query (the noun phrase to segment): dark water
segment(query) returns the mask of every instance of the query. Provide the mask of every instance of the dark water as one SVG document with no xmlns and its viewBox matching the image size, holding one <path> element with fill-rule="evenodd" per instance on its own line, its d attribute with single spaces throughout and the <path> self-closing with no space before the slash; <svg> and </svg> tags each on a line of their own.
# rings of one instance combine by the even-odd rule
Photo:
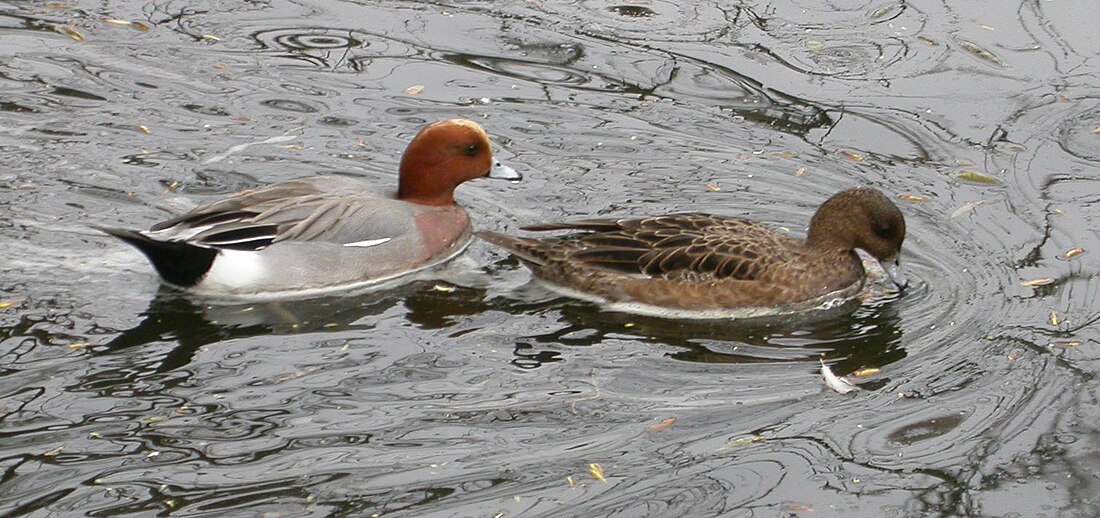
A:
<svg viewBox="0 0 1100 518">
<path fill-rule="evenodd" d="M 839 516 L 1095 516 L 1100 514 L 1100 419 L 1097 267 L 1100 256 L 1100 46 L 1093 0 L 948 2 L 729 2 L 508 0 L 496 2 L 273 2 L 0 2 L 0 259 L 0 514 L 37 516 Z M 479 120 L 493 136 L 498 156 L 528 175 L 523 185 L 475 181 L 458 192 L 479 227 L 502 230 L 563 217 L 693 210 L 751 216 L 801 233 L 815 205 L 840 188 L 869 184 L 897 197 L 910 225 L 905 257 L 913 290 L 832 318 L 744 324 L 669 321 L 609 313 L 547 293 L 508 257 L 479 243 L 436 280 L 358 297 L 212 307 L 162 290 L 138 253 L 87 228 L 86 223 L 142 227 L 216 196 L 300 176 L 336 171 L 391 184 L 404 143 L 426 122 L 455 115 Z M 827 390 L 817 370 L 822 356 L 840 373 L 880 367 L 854 397 Z M 588 474 L 592 463 L 601 465 L 606 483 Z"/>
</svg>

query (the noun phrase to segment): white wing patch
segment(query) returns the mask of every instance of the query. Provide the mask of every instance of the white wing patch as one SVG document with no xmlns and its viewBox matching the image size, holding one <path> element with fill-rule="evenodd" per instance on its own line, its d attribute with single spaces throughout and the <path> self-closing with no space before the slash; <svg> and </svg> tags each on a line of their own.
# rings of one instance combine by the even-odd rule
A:
<svg viewBox="0 0 1100 518">
<path fill-rule="evenodd" d="M 386 238 L 367 240 L 343 244 L 343 246 L 348 247 L 367 247 L 376 246 L 388 242 L 393 238 Z"/>
<path fill-rule="evenodd" d="M 205 289 L 215 289 L 220 288 L 230 290 L 248 287 L 267 274 L 262 260 L 257 252 L 249 251 L 225 250 L 219 250 L 219 254 L 215 259 L 210 269 L 200 283 Z"/>
</svg>

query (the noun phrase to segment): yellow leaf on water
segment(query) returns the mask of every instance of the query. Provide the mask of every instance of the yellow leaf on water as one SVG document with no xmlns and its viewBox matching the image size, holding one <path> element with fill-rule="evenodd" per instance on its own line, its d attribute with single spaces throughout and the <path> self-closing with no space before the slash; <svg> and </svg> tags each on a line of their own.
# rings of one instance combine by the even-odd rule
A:
<svg viewBox="0 0 1100 518">
<path fill-rule="evenodd" d="M 140 126 L 137 126 L 138 130 L 145 134 L 151 134 L 151 133 L 150 129 L 146 126 L 142 125 L 138 125 Z"/>
<path fill-rule="evenodd" d="M 84 42 L 85 40 L 84 36 L 79 31 L 72 27 L 67 25 L 54 25 L 53 30 L 61 34 L 63 34 L 78 42 Z"/>
<path fill-rule="evenodd" d="M 719 185 L 716 181 L 711 181 L 706 184 L 706 187 L 710 190 L 716 192 L 721 191 L 721 189 Z"/>
<path fill-rule="evenodd" d="M 1021 285 L 1027 287 L 1036 287 L 1049 285 L 1054 283 L 1055 279 L 1047 277 L 1039 278 L 1028 280 L 1021 282 Z"/>
<path fill-rule="evenodd" d="M 417 95 L 421 93 L 426 87 L 422 85 L 414 85 L 405 89 L 405 93 L 409 95 Z"/>
<path fill-rule="evenodd" d="M 588 466 L 589 474 L 595 479 L 605 483 L 607 482 L 604 473 L 604 471 L 601 465 L 597 463 L 590 463 Z"/>
<path fill-rule="evenodd" d="M 783 507 L 784 510 L 793 513 L 813 513 L 814 509 L 812 505 L 794 504 L 785 504 Z"/>
<path fill-rule="evenodd" d="M 1058 326 L 1060 322 L 1059 317 L 1056 311 L 1052 310 L 1050 313 L 1049 320 L 1050 325 L 1054 326 Z"/>
<path fill-rule="evenodd" d="M 1008 67 L 1001 59 L 991 52 L 972 42 L 961 38 L 955 37 L 956 42 L 966 51 L 982 60 L 1002 68 Z"/>
<path fill-rule="evenodd" d="M 919 41 L 927 46 L 937 46 L 939 45 L 936 41 L 926 37 L 922 36 L 917 37 L 918 41 Z"/>
<path fill-rule="evenodd" d="M 54 457 L 60 454 L 63 450 L 64 446 L 61 446 L 43 453 L 43 456 L 48 457 Z"/>
<path fill-rule="evenodd" d="M 955 178 L 961 181 L 977 184 L 989 185 L 993 185 L 1001 183 L 1001 180 L 984 172 L 969 169 L 965 169 L 953 174 Z"/>
<path fill-rule="evenodd" d="M 801 167 L 796 171 L 795 175 L 796 177 L 800 177 L 804 175 L 807 169 L 805 167 Z"/>
<path fill-rule="evenodd" d="M 656 433 L 666 429 L 671 426 L 678 420 L 674 417 L 669 417 L 652 426 L 648 429 L 648 433 Z"/>
<path fill-rule="evenodd" d="M 899 200 L 910 202 L 923 202 L 927 201 L 927 198 L 919 195 L 904 194 L 899 196 Z"/>
<path fill-rule="evenodd" d="M 90 346 L 90 344 L 86 342 L 80 342 L 76 343 L 72 343 L 68 345 L 68 348 L 73 350 L 77 350 L 84 349 Z"/>
<path fill-rule="evenodd" d="M 1084 249 L 1079 247 L 1075 247 L 1064 252 L 1062 257 L 1064 260 L 1068 260 L 1080 255 L 1086 251 Z"/>
<path fill-rule="evenodd" d="M 567 476 L 566 479 L 569 488 L 575 488 L 576 484 L 572 476 Z"/>
<path fill-rule="evenodd" d="M 754 435 L 752 436 L 746 436 L 735 439 L 718 449 L 718 451 L 726 450 L 741 447 L 760 442 L 764 442 L 765 438 L 759 435 Z"/>
<path fill-rule="evenodd" d="M 133 23 L 127 20 L 108 18 L 102 18 L 102 21 L 107 24 L 123 26 L 129 26 Z"/>
<path fill-rule="evenodd" d="M 845 150 L 840 152 L 841 155 L 853 161 L 857 162 L 861 162 L 865 159 L 861 154 L 851 151 Z"/>
<path fill-rule="evenodd" d="M 222 39 L 214 35 L 208 34 L 204 34 L 200 36 L 202 39 L 213 42 L 220 42 L 221 40 Z"/>
<path fill-rule="evenodd" d="M 863 368 L 849 374 L 849 376 L 856 377 L 865 377 L 875 375 L 881 372 L 881 368 Z"/>
<path fill-rule="evenodd" d="M 131 22 L 131 27 L 142 32 L 147 32 L 150 30 L 149 26 L 141 22 Z"/>
<path fill-rule="evenodd" d="M 1054 341 L 1047 345 L 1050 347 L 1077 347 L 1082 343 L 1079 341 Z"/>
<path fill-rule="evenodd" d="M 0 301 L 0 310 L 9 308 L 18 304 L 22 301 L 20 300 L 6 300 L 4 301 Z"/>
</svg>

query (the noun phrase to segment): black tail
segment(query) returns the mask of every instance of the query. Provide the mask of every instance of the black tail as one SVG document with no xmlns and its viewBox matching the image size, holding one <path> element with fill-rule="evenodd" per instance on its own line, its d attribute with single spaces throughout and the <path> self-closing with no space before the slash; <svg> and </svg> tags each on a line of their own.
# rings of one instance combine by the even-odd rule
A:
<svg viewBox="0 0 1100 518">
<path fill-rule="evenodd" d="M 206 275 L 218 253 L 215 249 L 197 246 L 179 241 L 158 241 L 135 231 L 123 229 L 93 226 L 93 228 L 115 237 L 135 247 L 147 257 L 162 278 L 170 284 L 185 288 L 194 286 Z"/>
</svg>

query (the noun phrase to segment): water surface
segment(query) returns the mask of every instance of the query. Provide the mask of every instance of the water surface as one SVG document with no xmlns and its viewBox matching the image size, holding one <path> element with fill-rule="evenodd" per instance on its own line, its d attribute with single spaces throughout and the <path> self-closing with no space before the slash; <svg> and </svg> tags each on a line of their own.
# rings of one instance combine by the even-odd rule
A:
<svg viewBox="0 0 1100 518">
<path fill-rule="evenodd" d="M 1097 370 L 1100 131 L 1100 47 L 1088 2 L 728 2 L 510 0 L 497 2 L 75 2 L 0 2 L 0 261 L 0 514 L 35 516 L 1091 516 L 1100 514 Z M 218 196 L 302 176 L 336 171 L 390 186 L 404 144 L 428 121 L 457 116 L 478 120 L 492 134 L 497 156 L 527 175 L 524 184 L 472 181 L 457 193 L 479 227 L 504 231 L 562 217 L 694 211 L 747 215 L 801 234 L 814 208 L 832 193 L 855 184 L 877 187 L 896 199 L 908 219 L 905 260 L 912 287 L 904 296 L 877 300 L 829 318 L 741 323 L 662 320 L 611 313 L 547 292 L 506 254 L 479 243 L 435 279 L 367 295 L 251 305 L 210 305 L 161 288 L 138 253 L 85 225 L 143 227 Z M 822 357 L 839 373 L 878 367 L 856 395 L 842 396 L 825 388 L 818 369 Z M 604 482 L 590 475 L 590 463 L 602 466 Z"/>
</svg>

